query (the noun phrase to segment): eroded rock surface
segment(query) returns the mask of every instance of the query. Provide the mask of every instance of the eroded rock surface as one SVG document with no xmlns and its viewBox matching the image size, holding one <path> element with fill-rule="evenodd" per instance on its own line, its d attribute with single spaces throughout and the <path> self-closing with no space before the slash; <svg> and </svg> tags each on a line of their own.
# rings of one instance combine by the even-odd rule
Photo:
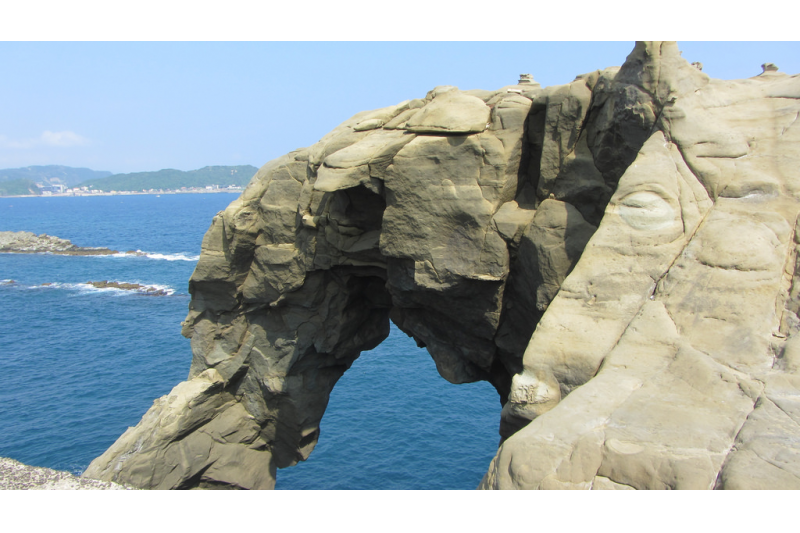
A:
<svg viewBox="0 0 800 533">
<path fill-rule="evenodd" d="M 526 347 L 522 372 L 514 377 L 505 415 L 534 421 L 503 443 L 481 486 L 485 488 L 800 488 L 799 376 L 792 362 L 798 335 L 797 276 L 800 134 L 796 121 L 800 110 L 800 79 L 765 69 L 761 76 L 732 82 L 712 80 L 682 60 L 674 43 L 639 43 L 611 85 L 610 95 L 634 95 L 642 123 L 652 124 L 646 140 L 621 177 L 600 224 L 571 274 L 566 278 Z"/>
<path fill-rule="evenodd" d="M 482 488 L 784 488 L 800 484 L 799 313 L 796 219 L 800 210 L 799 148 L 800 78 L 770 69 L 750 80 L 715 81 L 681 58 L 676 43 L 638 43 L 623 65 L 579 76 L 570 84 L 542 89 L 528 77 L 498 91 L 461 91 L 451 86 L 437 87 L 424 98 L 353 116 L 311 147 L 293 152 L 262 166 L 241 197 L 214 218 L 190 284 L 192 299 L 183 334 L 191 338 L 193 359 L 188 380 L 157 401 L 140 423 L 91 464 L 85 475 L 146 488 L 272 488 L 276 470 L 309 458 L 331 389 L 362 351 L 376 346 L 388 335 L 390 319 L 430 352 L 442 377 L 454 383 L 488 380 L 499 391 L 503 442 L 482 483 Z"/>
</svg>

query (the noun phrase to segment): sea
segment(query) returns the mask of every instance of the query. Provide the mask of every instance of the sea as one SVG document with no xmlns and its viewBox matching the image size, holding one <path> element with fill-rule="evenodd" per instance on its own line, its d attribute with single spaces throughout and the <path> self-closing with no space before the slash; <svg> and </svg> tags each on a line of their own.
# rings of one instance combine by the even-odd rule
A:
<svg viewBox="0 0 800 533">
<path fill-rule="evenodd" d="M 68 239 L 78 246 L 142 251 L 142 255 L 68 256 L 45 254 L 0 254 L 0 455 L 31 465 L 81 473 L 93 459 L 103 453 L 129 426 L 135 426 L 153 402 L 187 377 L 191 358 L 190 342 L 179 334 L 189 303 L 188 282 L 199 256 L 202 238 L 213 217 L 237 197 L 232 193 L 74 197 L 0 198 L 0 231 L 30 231 Z M 485 382 L 454 385 L 439 377 L 429 353 L 392 325 L 390 336 L 376 349 L 363 353 L 335 386 L 321 426 L 319 442 L 307 461 L 278 471 L 276 489 L 301 490 L 362 490 L 407 489 L 468 490 L 477 487 L 497 449 L 500 400 L 492 386 Z M 102 280 L 135 283 L 164 290 L 168 295 L 157 296 L 111 288 L 97 289 L 86 282 Z"/>
</svg>

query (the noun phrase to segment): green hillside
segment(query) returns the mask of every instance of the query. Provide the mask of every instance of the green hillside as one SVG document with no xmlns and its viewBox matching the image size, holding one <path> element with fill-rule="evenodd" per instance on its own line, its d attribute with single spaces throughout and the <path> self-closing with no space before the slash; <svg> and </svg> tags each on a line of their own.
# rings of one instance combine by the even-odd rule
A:
<svg viewBox="0 0 800 533">
<path fill-rule="evenodd" d="M 112 172 L 106 171 L 97 171 L 86 168 L 77 168 L 60 165 L 48 165 L 44 166 L 32 166 L 20 168 L 4 169 L 0 170 L 0 182 L 26 179 L 35 182 L 49 182 L 50 179 L 57 178 L 67 186 L 72 187 L 83 181 L 107 177 L 112 175 Z"/>
<path fill-rule="evenodd" d="M 29 195 L 31 194 L 40 196 L 41 192 L 34 182 L 28 179 L 18 179 L 14 180 L 0 181 L 0 196 L 10 196 Z"/>
<path fill-rule="evenodd" d="M 165 169 L 157 171 L 112 175 L 104 178 L 87 180 L 77 185 L 81 187 L 89 187 L 95 190 L 110 191 L 137 191 L 153 189 L 179 189 L 183 187 L 204 187 L 214 185 L 225 187 L 231 185 L 243 186 L 247 184 L 258 169 L 249 165 L 240 166 L 210 166 L 191 171 L 183 171 L 172 169 Z"/>
</svg>

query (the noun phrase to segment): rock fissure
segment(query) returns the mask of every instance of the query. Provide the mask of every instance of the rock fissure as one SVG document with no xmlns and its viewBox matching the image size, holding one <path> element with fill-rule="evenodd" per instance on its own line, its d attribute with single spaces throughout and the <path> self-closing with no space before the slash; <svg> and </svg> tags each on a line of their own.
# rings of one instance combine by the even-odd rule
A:
<svg viewBox="0 0 800 533">
<path fill-rule="evenodd" d="M 800 112 L 798 112 L 795 116 L 795 117 L 790 124 L 784 127 L 783 128 L 779 136 L 783 136 L 787 130 L 793 126 L 798 120 L 799 117 L 800 119 Z"/>
</svg>

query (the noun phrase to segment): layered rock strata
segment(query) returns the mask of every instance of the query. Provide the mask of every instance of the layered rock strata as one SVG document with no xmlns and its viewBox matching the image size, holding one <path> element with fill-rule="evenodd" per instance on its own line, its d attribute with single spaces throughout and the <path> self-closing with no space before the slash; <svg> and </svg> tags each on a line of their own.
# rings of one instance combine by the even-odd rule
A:
<svg viewBox="0 0 800 533">
<path fill-rule="evenodd" d="M 715 81 L 681 58 L 676 43 L 638 43 L 622 66 L 579 76 L 570 84 L 542 89 L 529 78 L 496 91 L 463 91 L 447 86 L 434 88 L 426 97 L 354 116 L 311 147 L 293 152 L 262 166 L 241 197 L 214 218 L 190 284 L 192 298 L 183 333 L 191 338 L 193 359 L 188 380 L 157 401 L 140 422 L 90 465 L 86 475 L 147 488 L 273 488 L 276 470 L 306 459 L 313 449 L 331 389 L 362 351 L 373 348 L 388 335 L 390 319 L 430 352 L 442 377 L 453 383 L 489 380 L 500 395 L 502 444 L 480 487 L 485 488 L 780 488 L 800 485 L 797 332 L 800 328 L 796 222 L 800 209 L 799 150 L 800 78 L 769 70 L 751 80 Z"/>
</svg>

